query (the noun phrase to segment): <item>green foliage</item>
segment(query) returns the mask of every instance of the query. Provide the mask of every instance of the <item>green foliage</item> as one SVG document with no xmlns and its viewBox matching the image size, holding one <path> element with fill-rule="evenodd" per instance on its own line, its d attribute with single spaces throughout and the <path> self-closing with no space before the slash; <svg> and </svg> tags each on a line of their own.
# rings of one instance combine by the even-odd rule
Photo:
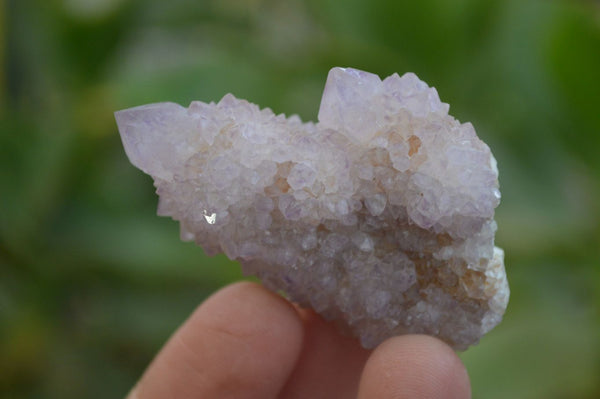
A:
<svg viewBox="0 0 600 399">
<path fill-rule="evenodd" d="M 600 156 L 600 7 L 593 1 L 455 0 L 392 1 L 276 0 L 216 1 L 152 0 L 0 0 L 4 36 L 0 36 L 0 304 L 0 396 L 15 398 L 99 398 L 124 396 L 166 338 L 206 296 L 227 283 L 241 278 L 238 266 L 222 257 L 207 258 L 199 248 L 179 241 L 177 223 L 155 216 L 156 197 L 150 180 L 127 162 L 111 112 L 119 109 L 156 101 L 216 101 L 228 92 L 284 113 L 298 113 L 305 119 L 315 119 L 326 74 L 331 66 L 351 66 L 383 74 L 412 71 L 436 87 L 458 120 L 473 122 L 480 136 L 491 145 L 500 166 L 503 201 L 497 212 L 499 246 L 504 247 L 512 296 L 504 322 L 462 356 L 470 372 L 475 398 L 600 397 Z"/>
</svg>

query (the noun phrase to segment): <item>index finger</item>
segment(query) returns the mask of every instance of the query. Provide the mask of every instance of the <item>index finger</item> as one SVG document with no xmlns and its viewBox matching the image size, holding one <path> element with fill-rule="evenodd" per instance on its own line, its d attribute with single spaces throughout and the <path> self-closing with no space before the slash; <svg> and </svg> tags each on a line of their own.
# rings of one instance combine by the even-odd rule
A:
<svg viewBox="0 0 600 399">
<path fill-rule="evenodd" d="M 220 290 L 202 304 L 169 340 L 148 368 L 127 399 L 182 398 L 229 398 L 256 399 L 275 398 L 284 385 L 292 371 L 300 353 L 303 337 L 302 323 L 294 307 L 282 298 L 253 283 L 238 283 Z"/>
</svg>

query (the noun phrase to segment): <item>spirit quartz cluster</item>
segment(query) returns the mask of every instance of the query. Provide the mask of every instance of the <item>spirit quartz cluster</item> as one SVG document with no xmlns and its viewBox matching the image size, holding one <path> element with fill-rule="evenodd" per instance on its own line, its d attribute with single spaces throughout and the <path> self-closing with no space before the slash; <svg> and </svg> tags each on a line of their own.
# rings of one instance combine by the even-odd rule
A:
<svg viewBox="0 0 600 399">
<path fill-rule="evenodd" d="M 181 239 L 194 241 L 209 254 L 223 253 L 240 263 L 245 273 L 258 276 L 269 290 L 285 292 L 292 301 L 311 307 L 327 319 L 335 319 L 369 348 L 396 334 L 421 333 L 437 336 L 458 350 L 464 350 L 501 321 L 509 296 L 502 250 L 494 246 L 494 211 L 500 200 L 496 162 L 487 145 L 478 138 L 471 123 L 462 124 L 448 114 L 449 105 L 441 102 L 436 91 L 411 73 L 390 76 L 382 81 L 377 75 L 349 68 L 334 68 L 329 72 L 316 123 L 303 123 L 298 116 L 284 117 L 228 94 L 217 103 L 192 102 L 188 109 L 173 103 L 158 103 L 117 111 L 116 118 L 127 155 L 133 164 L 153 177 L 159 198 L 158 214 L 180 221 Z"/>
</svg>

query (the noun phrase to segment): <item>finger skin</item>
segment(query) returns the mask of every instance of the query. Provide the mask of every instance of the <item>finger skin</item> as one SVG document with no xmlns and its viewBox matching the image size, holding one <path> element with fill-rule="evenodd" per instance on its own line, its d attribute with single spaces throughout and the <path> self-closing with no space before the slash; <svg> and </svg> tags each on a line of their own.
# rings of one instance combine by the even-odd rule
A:
<svg viewBox="0 0 600 399">
<path fill-rule="evenodd" d="M 302 324 L 294 307 L 282 298 L 253 283 L 237 283 L 221 290 L 205 301 L 179 329 L 156 357 L 130 395 L 129 399 L 180 398 L 213 398 L 259 399 L 275 398 L 289 377 L 299 357 L 303 336 Z"/>
<path fill-rule="evenodd" d="M 305 329 L 302 353 L 294 371 L 281 394 L 279 399 L 305 399 L 356 398 L 360 378 L 365 362 L 371 352 L 361 347 L 357 339 L 341 336 L 336 327 L 311 310 L 298 309 L 304 324 Z"/>
<path fill-rule="evenodd" d="M 467 399 L 471 397 L 469 378 L 465 368 L 461 361 L 451 348 L 439 340 L 432 337 L 421 335 L 409 335 L 391 338 L 376 348 L 366 363 L 360 383 L 358 399 L 398 399 L 402 398 L 453 399 Z"/>
</svg>

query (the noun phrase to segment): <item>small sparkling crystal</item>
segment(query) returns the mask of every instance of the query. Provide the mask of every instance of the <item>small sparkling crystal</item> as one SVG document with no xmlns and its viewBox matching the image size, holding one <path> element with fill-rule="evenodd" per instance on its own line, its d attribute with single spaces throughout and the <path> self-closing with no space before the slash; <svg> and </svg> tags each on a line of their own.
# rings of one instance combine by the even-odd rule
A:
<svg viewBox="0 0 600 399">
<path fill-rule="evenodd" d="M 152 104 L 116 112 L 116 118 L 127 155 L 133 164 L 153 177 L 159 198 L 158 214 L 179 220 L 182 240 L 193 240 L 209 254 L 225 253 L 229 258 L 239 260 L 245 273 L 258 276 L 269 289 L 286 292 L 291 300 L 313 308 L 327 319 L 338 319 L 370 349 L 394 334 L 423 333 L 437 336 L 458 350 L 466 349 L 501 321 L 509 295 L 502 250 L 494 246 L 494 211 L 500 200 L 496 162 L 487 145 L 479 140 L 471 123 L 462 124 L 448 114 L 448 105 L 441 102 L 436 91 L 411 73 L 380 80 L 377 75 L 349 68 L 333 68 L 329 74 L 321 103 L 318 123 L 302 123 L 298 116 L 284 117 L 228 94 L 218 103 L 192 102 L 188 109 L 173 103 Z"/>
</svg>

